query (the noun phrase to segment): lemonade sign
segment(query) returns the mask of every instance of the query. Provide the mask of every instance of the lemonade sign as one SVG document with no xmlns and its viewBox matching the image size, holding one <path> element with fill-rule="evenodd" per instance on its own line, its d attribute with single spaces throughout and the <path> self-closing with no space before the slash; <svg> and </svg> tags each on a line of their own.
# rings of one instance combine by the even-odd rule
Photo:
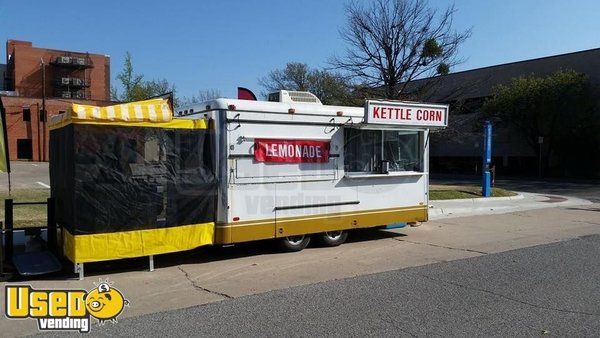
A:
<svg viewBox="0 0 600 338">
<path fill-rule="evenodd" d="M 65 290 L 52 289 L 48 290 L 33 288 L 29 285 L 6 285 L 5 314 L 10 319 L 37 319 L 39 331 L 69 331 L 90 332 L 90 317 L 96 318 L 99 324 L 109 321 L 116 322 L 118 317 L 122 312 L 125 306 L 129 306 L 129 302 L 120 291 L 112 286 L 112 282 L 99 280 L 101 282 L 95 283 L 95 288 L 88 291 L 75 289 Z"/>
</svg>

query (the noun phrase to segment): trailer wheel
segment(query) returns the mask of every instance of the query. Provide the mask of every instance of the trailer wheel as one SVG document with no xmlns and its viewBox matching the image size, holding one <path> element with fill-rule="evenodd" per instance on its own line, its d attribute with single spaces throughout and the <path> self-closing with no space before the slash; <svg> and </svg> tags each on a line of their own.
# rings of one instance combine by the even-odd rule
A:
<svg viewBox="0 0 600 338">
<path fill-rule="evenodd" d="M 282 238 L 278 240 L 278 246 L 282 251 L 291 252 L 295 252 L 300 251 L 307 247 L 310 241 L 310 236 L 304 235 L 299 235 L 297 236 L 293 236 Z"/>
<path fill-rule="evenodd" d="M 321 245 L 331 247 L 338 246 L 346 241 L 348 236 L 348 232 L 341 230 L 336 231 L 326 232 L 318 235 L 318 241 Z"/>
</svg>

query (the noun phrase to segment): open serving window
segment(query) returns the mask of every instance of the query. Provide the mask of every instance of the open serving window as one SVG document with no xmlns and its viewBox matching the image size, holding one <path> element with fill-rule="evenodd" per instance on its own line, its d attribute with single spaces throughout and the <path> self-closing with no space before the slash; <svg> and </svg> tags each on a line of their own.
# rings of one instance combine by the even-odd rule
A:
<svg viewBox="0 0 600 338">
<path fill-rule="evenodd" d="M 426 137 L 428 129 L 446 127 L 448 118 L 448 106 L 401 102 L 377 101 L 366 102 L 365 109 L 364 123 L 349 127 L 344 129 L 344 170 L 349 177 L 373 174 L 416 174 L 423 173 L 425 169 L 425 154 L 427 146 Z"/>
<path fill-rule="evenodd" d="M 350 173 L 376 173 L 399 172 L 423 172 L 423 144 L 424 132 L 419 130 L 375 129 L 367 129 L 349 128 L 344 130 L 344 171 Z"/>
<path fill-rule="evenodd" d="M 160 111 L 168 109 L 164 100 L 152 100 L 123 105 L 100 108 L 73 104 L 73 113 L 51 120 L 50 145 L 50 169 L 51 191 L 56 203 L 56 220 L 63 229 L 63 244 L 65 255 L 75 263 L 144 256 L 186 250 L 213 243 L 216 188 L 213 159 L 206 120 L 173 120 L 169 111 L 161 116 Z"/>
</svg>

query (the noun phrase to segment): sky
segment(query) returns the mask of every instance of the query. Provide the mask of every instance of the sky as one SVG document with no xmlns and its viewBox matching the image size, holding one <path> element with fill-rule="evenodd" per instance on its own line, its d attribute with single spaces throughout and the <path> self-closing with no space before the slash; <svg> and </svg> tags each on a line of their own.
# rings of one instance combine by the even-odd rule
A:
<svg viewBox="0 0 600 338">
<path fill-rule="evenodd" d="M 175 85 L 179 96 L 194 96 L 199 90 L 218 89 L 225 97 L 234 97 L 238 86 L 246 87 L 258 94 L 262 90 L 257 81 L 273 69 L 284 67 L 287 62 L 303 62 L 313 67 L 327 67 L 330 56 L 343 54 L 346 46 L 339 36 L 339 31 L 345 26 L 344 0 L 306 0 L 284 1 L 276 0 L 130 1 L 96 0 L 82 1 L 0 0 L 0 41 L 11 39 L 32 41 L 34 46 L 111 55 L 111 84 L 116 85 L 116 74 L 121 70 L 126 50 L 132 54 L 135 71 L 144 75 L 146 79 L 166 79 Z M 557 0 L 430 0 L 430 6 L 442 9 L 454 3 L 457 10 L 454 19 L 454 26 L 458 31 L 472 27 L 472 36 L 460 47 L 459 56 L 466 61 L 450 71 L 457 71 L 600 47 L 600 0 L 561 1 Z M 6 60 L 5 48 L 1 47 L 0 60 Z"/>
</svg>

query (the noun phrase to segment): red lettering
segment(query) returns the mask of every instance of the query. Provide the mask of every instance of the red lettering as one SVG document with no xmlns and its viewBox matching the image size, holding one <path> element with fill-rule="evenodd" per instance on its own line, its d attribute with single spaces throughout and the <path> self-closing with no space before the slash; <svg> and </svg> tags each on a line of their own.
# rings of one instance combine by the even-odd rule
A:
<svg viewBox="0 0 600 338">
<path fill-rule="evenodd" d="M 401 120 L 412 120 L 413 116 L 413 111 L 409 108 L 383 107 L 374 106 L 372 112 L 372 117 L 380 119 Z M 422 120 L 428 120 L 431 118 L 429 111 L 425 110 L 418 110 L 416 114 L 417 114 L 417 119 Z"/>
<path fill-rule="evenodd" d="M 442 112 L 440 111 L 436 111 L 436 121 L 440 121 L 441 123 L 442 119 Z"/>
<path fill-rule="evenodd" d="M 425 121 L 429 121 L 432 117 L 433 116 L 432 113 L 434 112 L 426 110 L 422 110 L 421 119 L 421 120 Z"/>
<path fill-rule="evenodd" d="M 373 118 L 380 118 L 379 114 L 380 108 L 375 106 L 374 108 L 373 106 Z"/>
<path fill-rule="evenodd" d="M 402 119 L 405 120 L 409 120 L 408 113 L 408 111 L 404 109 L 402 109 Z"/>
</svg>

